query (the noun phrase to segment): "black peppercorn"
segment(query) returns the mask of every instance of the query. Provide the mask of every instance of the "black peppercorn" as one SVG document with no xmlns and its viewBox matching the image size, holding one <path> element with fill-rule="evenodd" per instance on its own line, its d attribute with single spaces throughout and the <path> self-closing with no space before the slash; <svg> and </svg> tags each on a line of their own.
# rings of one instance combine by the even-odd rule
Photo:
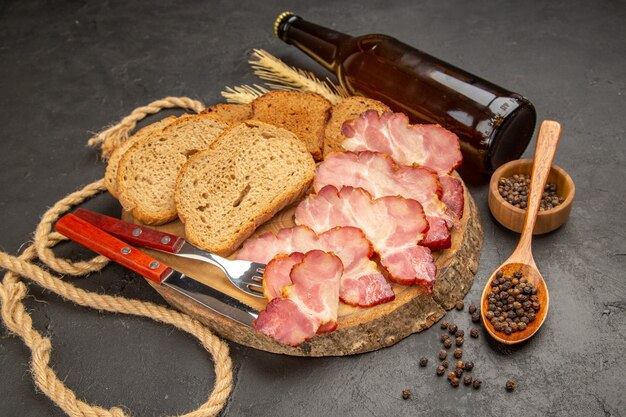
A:
<svg viewBox="0 0 626 417">
<path fill-rule="evenodd" d="M 464 337 L 464 330 L 460 329 L 455 333 L 456 338 L 457 337 Z"/>
<path fill-rule="evenodd" d="M 468 312 L 471 314 L 475 313 L 477 310 L 477 306 L 475 304 L 471 304 L 468 309 Z M 493 297 L 493 293 L 489 293 L 492 294 L 490 297 Z"/>
<path fill-rule="evenodd" d="M 453 323 L 450 323 L 448 329 L 450 334 L 455 334 L 458 329 L 457 325 Z"/>
<path fill-rule="evenodd" d="M 405 388 L 402 392 L 402 397 L 404 400 L 408 400 L 411 396 L 411 390 L 407 388 Z"/>
<path fill-rule="evenodd" d="M 460 383 L 459 379 L 456 376 L 450 380 L 450 384 L 454 387 L 458 387 Z"/>
<path fill-rule="evenodd" d="M 458 348 L 456 348 L 453 354 L 455 358 L 459 359 L 461 358 L 463 353 L 462 349 Z"/>
<path fill-rule="evenodd" d="M 444 333 L 442 333 L 440 337 L 440 340 L 442 343 L 446 341 L 445 340 L 450 338 L 450 336 L 448 334 Z"/>
<path fill-rule="evenodd" d="M 465 363 L 461 360 L 457 360 L 455 363 L 455 368 L 463 368 L 465 367 Z"/>
<path fill-rule="evenodd" d="M 463 384 L 467 386 L 472 384 L 472 377 L 468 375 L 466 375 L 463 379 Z"/>
<path fill-rule="evenodd" d="M 502 278 L 503 274 L 503 273 L 500 269 L 498 272 L 497 270 L 496 277 L 498 278 Z"/>
<path fill-rule="evenodd" d="M 456 368 L 454 372 L 455 372 L 456 377 L 459 378 L 463 375 L 464 371 L 464 369 L 462 368 Z"/>
<path fill-rule="evenodd" d="M 447 351 L 445 350 L 440 350 L 438 355 L 440 360 L 445 360 L 447 357 Z"/>
<path fill-rule="evenodd" d="M 455 306 L 457 310 L 462 311 L 464 308 L 464 304 L 463 300 L 458 300 L 460 301 L 457 301 Z"/>
<path fill-rule="evenodd" d="M 424 357 L 421 357 L 419 361 L 419 366 L 422 367 L 426 367 L 428 363 L 428 358 Z"/>
<path fill-rule="evenodd" d="M 477 312 L 475 312 L 471 317 L 472 322 L 476 323 L 480 321 L 480 314 Z"/>
<path fill-rule="evenodd" d="M 441 363 L 441 367 L 442 366 L 447 369 L 449 365 L 447 360 L 443 360 Z"/>
<path fill-rule="evenodd" d="M 455 339 L 456 345 L 457 346 L 462 346 L 464 342 L 464 338 L 462 337 L 458 337 Z"/>
<path fill-rule="evenodd" d="M 449 324 L 448 321 L 444 320 L 445 321 L 442 321 L 440 325 L 441 329 L 447 329 Z"/>
<path fill-rule="evenodd" d="M 516 389 L 516 385 L 515 381 L 511 380 L 507 380 L 506 383 L 506 390 L 510 392 L 514 391 Z"/>
<path fill-rule="evenodd" d="M 436 373 L 438 376 L 442 376 L 445 372 L 445 368 L 441 365 L 439 365 L 436 369 Z"/>
<path fill-rule="evenodd" d="M 472 371 L 474 367 L 474 363 L 471 361 L 469 361 L 465 363 L 464 369 L 469 372 L 470 371 Z"/>
<path fill-rule="evenodd" d="M 472 385 L 474 389 L 479 389 L 481 385 L 482 381 L 480 379 L 476 378 L 475 378 Z"/>
<path fill-rule="evenodd" d="M 449 371 L 447 375 L 447 379 L 451 381 L 454 378 L 456 378 L 456 375 L 454 371 Z"/>
<path fill-rule="evenodd" d="M 445 340 L 443 344 L 445 348 L 450 348 L 452 345 L 452 340 L 448 338 L 448 339 Z"/>
<path fill-rule="evenodd" d="M 478 338 L 479 336 L 479 332 L 477 328 L 472 328 L 470 332 L 470 336 L 473 338 Z"/>
</svg>

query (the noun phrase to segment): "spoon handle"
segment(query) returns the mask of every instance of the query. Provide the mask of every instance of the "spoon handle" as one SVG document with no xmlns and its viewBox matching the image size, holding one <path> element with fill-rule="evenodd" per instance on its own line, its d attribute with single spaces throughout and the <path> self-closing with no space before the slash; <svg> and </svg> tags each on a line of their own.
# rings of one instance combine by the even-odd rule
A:
<svg viewBox="0 0 626 417">
<path fill-rule="evenodd" d="M 527 256 L 529 261 L 532 261 L 531 243 L 533 230 L 536 222 L 538 211 L 544 190 L 560 137 L 561 131 L 561 126 L 557 121 L 544 120 L 541 125 L 538 136 L 535 151 L 528 202 L 525 219 L 520 240 L 515 251 L 518 256 Z"/>
</svg>

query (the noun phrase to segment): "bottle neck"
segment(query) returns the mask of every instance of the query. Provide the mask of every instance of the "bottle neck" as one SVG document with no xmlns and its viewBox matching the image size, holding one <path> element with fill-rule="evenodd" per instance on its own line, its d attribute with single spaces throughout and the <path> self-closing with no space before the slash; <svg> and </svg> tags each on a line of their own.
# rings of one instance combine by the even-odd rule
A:
<svg viewBox="0 0 626 417">
<path fill-rule="evenodd" d="M 292 14 L 282 14 L 276 23 L 276 35 L 282 40 L 287 43 L 295 46 L 317 61 L 328 70 L 334 72 L 338 65 L 338 58 L 342 44 L 352 38 L 350 36 L 306 21 L 300 17 Z"/>
</svg>

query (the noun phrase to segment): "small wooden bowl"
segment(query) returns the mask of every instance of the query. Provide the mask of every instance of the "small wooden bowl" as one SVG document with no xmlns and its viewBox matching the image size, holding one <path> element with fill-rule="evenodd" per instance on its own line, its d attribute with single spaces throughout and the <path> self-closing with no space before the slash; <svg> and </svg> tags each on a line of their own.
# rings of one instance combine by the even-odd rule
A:
<svg viewBox="0 0 626 417">
<path fill-rule="evenodd" d="M 531 175 L 533 160 L 523 159 L 509 162 L 498 168 L 493 174 L 490 181 L 488 200 L 489 207 L 492 214 L 500 224 L 511 230 L 519 233 L 522 229 L 526 211 L 509 204 L 500 194 L 498 190 L 498 182 L 500 178 L 506 178 L 518 174 Z M 558 195 L 564 198 L 563 203 L 556 207 L 548 210 L 538 212 L 536 224 L 533 230 L 533 234 L 543 234 L 553 231 L 565 223 L 569 217 L 575 193 L 574 183 L 570 176 L 560 167 L 552 165 L 547 181 L 549 183 L 556 183 Z"/>
</svg>

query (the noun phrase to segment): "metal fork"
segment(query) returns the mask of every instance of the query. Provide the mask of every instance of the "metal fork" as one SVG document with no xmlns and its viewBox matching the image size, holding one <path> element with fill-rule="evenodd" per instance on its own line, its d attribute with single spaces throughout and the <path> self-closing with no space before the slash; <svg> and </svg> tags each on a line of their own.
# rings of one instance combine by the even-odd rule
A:
<svg viewBox="0 0 626 417">
<path fill-rule="evenodd" d="M 195 246 L 178 236 L 128 222 L 80 208 L 74 211 L 74 215 L 94 225 L 119 239 L 134 245 L 152 249 L 190 259 L 194 259 L 214 265 L 221 269 L 229 280 L 240 290 L 255 297 L 263 297 L 262 290 L 262 282 L 266 264 L 240 260 L 230 260 Z"/>
<path fill-rule="evenodd" d="M 230 260 L 213 253 L 197 247 L 185 241 L 180 248 L 175 254 L 178 256 L 201 261 L 214 265 L 221 269 L 228 279 L 239 289 L 251 295 L 263 298 L 262 289 L 263 274 L 265 270 L 266 264 L 253 262 L 242 260 Z"/>
</svg>

